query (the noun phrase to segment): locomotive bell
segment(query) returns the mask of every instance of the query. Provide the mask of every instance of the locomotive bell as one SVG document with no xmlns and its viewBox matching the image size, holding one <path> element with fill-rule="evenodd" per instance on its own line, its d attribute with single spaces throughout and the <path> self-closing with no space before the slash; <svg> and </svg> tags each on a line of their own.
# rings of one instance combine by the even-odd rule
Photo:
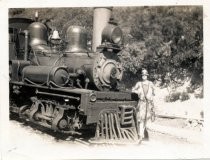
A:
<svg viewBox="0 0 210 160">
<path fill-rule="evenodd" d="M 61 39 L 57 30 L 54 30 L 51 38 L 53 40 L 61 40 Z"/>
<path fill-rule="evenodd" d="M 87 45 L 87 32 L 83 27 L 79 26 L 71 26 L 67 29 L 66 36 L 66 40 L 68 44 L 67 47 L 66 52 L 77 52 L 75 53 L 84 52 L 88 52 Z"/>
<path fill-rule="evenodd" d="M 47 38 L 48 40 L 47 31 L 47 27 L 43 24 L 39 22 L 35 22 L 33 23 L 29 26 L 30 40 L 30 44 L 31 46 L 42 45 L 47 45 Z"/>
</svg>

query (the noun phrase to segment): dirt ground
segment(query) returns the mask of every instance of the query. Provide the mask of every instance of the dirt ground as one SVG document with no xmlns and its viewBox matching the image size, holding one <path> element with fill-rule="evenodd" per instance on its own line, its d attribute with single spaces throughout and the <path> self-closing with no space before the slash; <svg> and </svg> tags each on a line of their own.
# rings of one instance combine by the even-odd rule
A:
<svg viewBox="0 0 210 160">
<path fill-rule="evenodd" d="M 9 143 L 3 144 L 4 148 L 1 157 L 3 160 L 8 159 L 22 160 L 37 159 L 84 159 L 82 158 L 89 159 L 104 159 L 109 158 L 132 159 L 141 158 L 145 159 L 150 158 L 156 159 L 175 158 L 175 159 L 182 158 L 204 158 L 209 157 L 208 150 L 205 145 L 205 141 L 202 140 L 203 131 L 203 127 L 189 123 L 190 118 L 195 117 L 203 110 L 203 99 L 194 99 L 184 102 L 167 103 L 159 96 L 156 105 L 157 106 L 156 110 L 158 114 L 166 115 L 173 114 L 176 116 L 185 115 L 186 111 L 189 115 L 189 119 L 165 118 L 157 118 L 148 129 L 150 137 L 149 141 L 143 141 L 141 145 L 110 145 L 106 144 L 96 145 L 90 145 L 87 143 L 80 143 L 80 139 L 81 141 L 85 140 L 80 137 L 78 142 L 71 136 L 62 138 L 45 130 L 37 129 L 18 121 L 12 120 L 9 121 L 9 131 L 6 138 L 8 139 Z"/>
<path fill-rule="evenodd" d="M 5 157 L 2 159 L 16 159 L 14 160 L 23 159 L 61 159 L 65 159 L 100 158 L 130 158 L 128 159 L 135 158 L 194 158 L 205 157 L 205 151 L 202 144 L 192 143 L 182 138 L 171 135 L 160 133 L 156 131 L 149 130 L 150 137 L 149 141 L 143 141 L 141 145 L 110 145 L 106 144 L 96 145 L 91 146 L 86 144 L 73 141 L 71 137 L 66 138 L 62 139 L 57 138 L 47 133 L 33 128 L 20 122 L 19 122 L 13 120 L 9 122 L 10 124 L 9 143 L 2 156 Z"/>
</svg>

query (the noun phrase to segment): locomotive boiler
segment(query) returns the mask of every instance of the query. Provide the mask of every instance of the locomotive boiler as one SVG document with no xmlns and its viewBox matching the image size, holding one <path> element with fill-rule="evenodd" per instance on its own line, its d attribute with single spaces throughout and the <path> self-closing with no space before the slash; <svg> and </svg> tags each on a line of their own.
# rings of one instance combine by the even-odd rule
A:
<svg viewBox="0 0 210 160">
<path fill-rule="evenodd" d="M 137 134 L 135 114 L 135 107 L 137 104 L 137 98 L 131 92 L 120 91 L 119 85 L 123 75 L 123 69 L 118 54 L 122 49 L 122 43 L 123 35 L 122 31 L 115 21 L 111 18 L 112 8 L 105 7 L 94 8 L 92 48 L 89 48 L 88 43 L 87 32 L 84 27 L 78 26 L 69 26 L 66 31 L 65 40 L 61 40 L 57 30 L 54 30 L 52 35 L 49 35 L 49 28 L 43 23 L 29 19 L 23 18 L 11 18 L 9 21 L 9 35 L 10 39 L 9 44 L 10 48 L 9 52 L 10 76 L 10 109 L 11 113 L 17 113 L 22 118 L 37 124 L 62 133 L 80 134 L 80 130 L 84 128 L 95 128 L 95 139 L 107 142 L 115 140 L 122 140 L 137 141 Z M 61 41 L 65 41 L 65 46 L 62 50 L 58 47 Z"/>
</svg>

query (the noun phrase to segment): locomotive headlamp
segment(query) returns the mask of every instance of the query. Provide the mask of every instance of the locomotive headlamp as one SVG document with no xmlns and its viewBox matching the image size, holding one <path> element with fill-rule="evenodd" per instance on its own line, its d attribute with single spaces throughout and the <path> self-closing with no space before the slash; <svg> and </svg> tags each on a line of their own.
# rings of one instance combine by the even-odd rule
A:
<svg viewBox="0 0 210 160">
<path fill-rule="evenodd" d="M 112 24 L 108 24 L 104 29 L 102 33 L 102 41 L 105 42 L 105 41 L 110 42 L 115 44 L 119 44 L 121 42 L 123 35 L 122 30 L 117 26 Z"/>
<path fill-rule="evenodd" d="M 122 30 L 118 27 L 114 29 L 112 33 L 112 38 L 111 36 L 112 41 L 116 44 L 120 43 L 122 39 Z"/>
</svg>

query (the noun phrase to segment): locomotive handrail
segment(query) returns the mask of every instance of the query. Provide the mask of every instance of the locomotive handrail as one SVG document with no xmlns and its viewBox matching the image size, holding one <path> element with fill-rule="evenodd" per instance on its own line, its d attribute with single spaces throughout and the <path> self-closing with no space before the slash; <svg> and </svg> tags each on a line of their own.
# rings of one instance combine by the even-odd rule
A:
<svg viewBox="0 0 210 160">
<path fill-rule="evenodd" d="M 83 89 L 70 87 L 60 88 L 51 88 L 44 86 L 35 86 L 31 84 L 26 84 L 22 82 L 18 82 L 12 81 L 10 83 L 18 85 L 31 87 L 45 89 L 57 91 L 67 92 L 70 93 L 81 94 L 85 93 L 84 94 L 88 93 L 92 93 L 93 91 L 94 90 Z"/>
</svg>

